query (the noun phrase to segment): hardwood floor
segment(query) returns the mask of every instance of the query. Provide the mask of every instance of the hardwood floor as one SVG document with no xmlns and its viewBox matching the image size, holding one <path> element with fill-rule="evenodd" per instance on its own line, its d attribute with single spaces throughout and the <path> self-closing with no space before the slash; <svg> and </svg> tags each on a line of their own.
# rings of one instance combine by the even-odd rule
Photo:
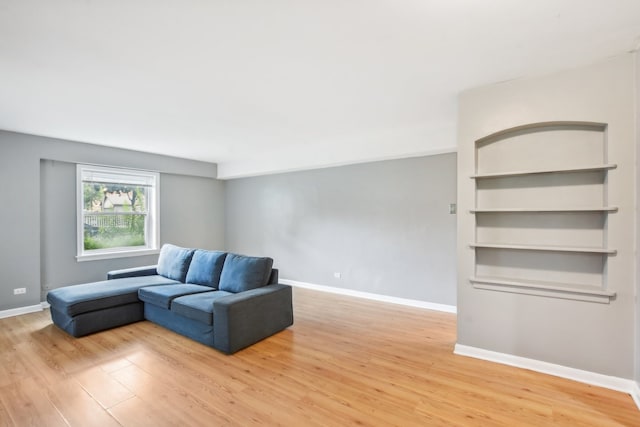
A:
<svg viewBox="0 0 640 427">
<path fill-rule="evenodd" d="M 455 315 L 304 290 L 294 289 L 295 326 L 230 357 L 146 321 L 74 340 L 51 324 L 48 311 L 0 320 L 0 426 L 222 426 L 226 425 L 343 426 L 349 425 L 396 426 L 640 426 L 640 413 L 628 395 L 528 371 L 454 355 Z"/>
</svg>

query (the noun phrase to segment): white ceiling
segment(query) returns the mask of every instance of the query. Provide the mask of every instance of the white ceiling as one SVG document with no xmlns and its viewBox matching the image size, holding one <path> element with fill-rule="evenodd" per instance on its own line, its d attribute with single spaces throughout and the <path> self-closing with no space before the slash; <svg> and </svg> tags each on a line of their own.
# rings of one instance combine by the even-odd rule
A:
<svg viewBox="0 0 640 427">
<path fill-rule="evenodd" d="M 152 152 L 218 163 L 222 178 L 455 150 L 456 94 L 467 88 L 581 65 L 636 49 L 640 40 L 640 0 L 132 0 L 0 0 L 0 129 Z"/>
</svg>

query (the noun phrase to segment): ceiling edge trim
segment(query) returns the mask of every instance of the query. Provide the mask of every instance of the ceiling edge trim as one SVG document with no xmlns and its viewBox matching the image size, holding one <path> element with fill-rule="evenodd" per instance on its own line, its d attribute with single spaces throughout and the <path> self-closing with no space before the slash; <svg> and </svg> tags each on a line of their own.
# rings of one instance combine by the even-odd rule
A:
<svg viewBox="0 0 640 427">
<path fill-rule="evenodd" d="M 418 152 L 395 155 L 383 156 L 379 157 L 323 164 L 298 167 L 276 169 L 234 174 L 224 174 L 224 162 L 218 163 L 218 174 L 217 179 L 222 180 L 228 180 L 255 177 L 271 175 L 298 172 L 311 170 L 324 169 L 358 164 L 379 162 L 437 155 L 457 152 L 457 147 L 453 147 L 449 146 Z"/>
</svg>

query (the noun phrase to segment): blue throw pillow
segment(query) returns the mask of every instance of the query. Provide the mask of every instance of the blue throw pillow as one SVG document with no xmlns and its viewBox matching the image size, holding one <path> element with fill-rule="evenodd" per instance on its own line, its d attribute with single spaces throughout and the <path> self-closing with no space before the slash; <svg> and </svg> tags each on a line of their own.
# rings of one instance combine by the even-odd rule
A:
<svg viewBox="0 0 640 427">
<path fill-rule="evenodd" d="M 197 249 L 194 253 L 186 277 L 186 283 L 196 284 L 218 288 L 221 274 L 227 253 L 219 251 L 210 251 Z"/>
<path fill-rule="evenodd" d="M 162 248 L 160 254 L 157 267 L 158 274 L 167 278 L 184 282 L 194 251 L 193 249 L 188 249 L 169 244 L 165 244 Z"/>
<path fill-rule="evenodd" d="M 225 260 L 220 279 L 219 289 L 228 292 L 236 293 L 257 288 L 264 286 L 268 283 L 272 268 L 273 262 L 273 258 L 263 257 L 251 257 L 234 254 L 228 254 Z"/>
</svg>

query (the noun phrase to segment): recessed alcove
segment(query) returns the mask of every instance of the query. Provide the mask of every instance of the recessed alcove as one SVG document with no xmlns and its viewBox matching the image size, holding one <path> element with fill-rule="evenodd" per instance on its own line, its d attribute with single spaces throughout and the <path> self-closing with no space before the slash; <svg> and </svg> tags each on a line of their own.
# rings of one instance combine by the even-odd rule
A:
<svg viewBox="0 0 640 427">
<path fill-rule="evenodd" d="M 616 250 L 607 246 L 607 216 L 617 211 L 617 207 L 607 205 L 608 173 L 617 166 L 607 162 L 607 125 L 602 123 L 560 121 L 524 125 L 495 133 L 475 141 L 475 173 L 471 178 L 475 180 L 475 203 L 471 213 L 475 214 L 475 240 L 469 244 L 475 251 L 475 271 L 470 280 L 475 288 L 605 303 L 616 295 L 606 288 L 607 258 L 616 254 Z"/>
</svg>

